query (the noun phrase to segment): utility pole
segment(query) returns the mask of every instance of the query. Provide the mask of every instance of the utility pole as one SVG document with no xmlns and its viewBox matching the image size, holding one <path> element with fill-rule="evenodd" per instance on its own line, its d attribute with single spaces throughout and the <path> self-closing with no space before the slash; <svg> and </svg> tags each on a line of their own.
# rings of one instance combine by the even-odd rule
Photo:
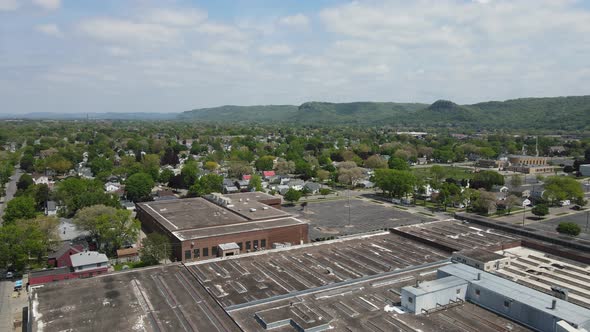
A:
<svg viewBox="0 0 590 332">
<path fill-rule="evenodd" d="M 590 211 L 587 211 L 586 214 L 587 215 L 586 222 L 586 232 L 588 232 L 589 223 Z"/>
<path fill-rule="evenodd" d="M 525 226 L 525 216 L 526 206 L 523 206 L 523 218 L 522 225 L 524 229 Z"/>
</svg>

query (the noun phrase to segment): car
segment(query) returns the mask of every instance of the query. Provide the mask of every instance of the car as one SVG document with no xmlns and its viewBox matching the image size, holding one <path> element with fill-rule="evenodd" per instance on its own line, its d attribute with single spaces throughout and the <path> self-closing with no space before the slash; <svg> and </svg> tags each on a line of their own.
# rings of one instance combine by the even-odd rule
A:
<svg viewBox="0 0 590 332">
<path fill-rule="evenodd" d="M 576 205 L 572 207 L 572 209 L 578 211 L 582 210 L 582 207 L 580 205 Z"/>
<path fill-rule="evenodd" d="M 7 272 L 5 276 L 7 280 L 8 279 L 12 279 L 14 276 L 13 272 L 9 271 L 10 272 Z"/>
</svg>

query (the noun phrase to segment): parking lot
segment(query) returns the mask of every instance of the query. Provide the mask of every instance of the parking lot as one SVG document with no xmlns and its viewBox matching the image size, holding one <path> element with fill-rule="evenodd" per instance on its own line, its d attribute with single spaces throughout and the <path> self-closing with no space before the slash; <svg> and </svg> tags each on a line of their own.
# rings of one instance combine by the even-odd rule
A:
<svg viewBox="0 0 590 332">
<path fill-rule="evenodd" d="M 379 229 L 396 227 L 435 220 L 434 219 L 423 215 L 412 214 L 395 207 L 391 204 L 364 199 L 350 198 L 350 206 L 348 199 L 315 202 L 311 202 L 303 209 L 298 205 L 291 207 L 284 207 L 283 209 L 310 223 L 309 233 L 311 241 L 320 238 L 363 233 Z"/>
<path fill-rule="evenodd" d="M 577 237 L 583 239 L 590 241 L 590 229 L 586 228 L 590 226 L 587 224 L 590 220 L 590 210 L 573 213 L 567 215 L 554 218 L 547 220 L 542 220 L 536 223 L 528 224 L 527 227 L 531 227 L 547 231 L 555 232 L 558 225 L 562 222 L 573 222 L 579 225 L 582 231 Z"/>
</svg>

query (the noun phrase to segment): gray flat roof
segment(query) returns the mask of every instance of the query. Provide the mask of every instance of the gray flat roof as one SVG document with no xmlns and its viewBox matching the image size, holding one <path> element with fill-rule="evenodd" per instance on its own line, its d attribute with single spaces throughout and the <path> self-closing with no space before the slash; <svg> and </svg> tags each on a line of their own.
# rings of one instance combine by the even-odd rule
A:
<svg viewBox="0 0 590 332">
<path fill-rule="evenodd" d="M 159 331 L 163 332 L 180 331 L 241 331 L 238 327 L 219 305 L 209 296 L 207 292 L 182 265 L 176 264 L 103 275 L 91 278 L 70 280 L 47 284 L 42 287 L 31 289 L 31 299 L 33 331 Z"/>
<path fill-rule="evenodd" d="M 237 224 L 215 226 L 171 232 L 180 240 L 189 240 L 217 236 L 254 231 L 283 227 L 301 225 L 306 223 L 298 219 L 291 217 L 286 218 L 272 219 L 270 220 L 254 221 L 245 222 Z"/>
<path fill-rule="evenodd" d="M 200 228 L 214 226 L 235 224 L 247 221 L 244 217 L 238 215 L 227 209 L 213 203 L 203 198 L 186 198 L 188 199 L 168 200 L 140 203 L 136 205 L 157 220 L 161 225 L 170 231 L 175 231 Z"/>
<path fill-rule="evenodd" d="M 425 282 L 420 283 L 418 287 L 414 286 L 408 286 L 401 288 L 404 290 L 409 292 L 414 295 L 418 296 L 435 292 L 445 289 L 466 285 L 468 284 L 468 282 L 458 277 L 454 276 L 449 276 L 447 277 Z"/>
<path fill-rule="evenodd" d="M 268 200 L 273 199 L 282 199 L 279 197 L 268 194 L 260 192 L 241 192 L 239 193 L 224 194 L 224 196 L 228 197 L 233 200 L 231 201 L 238 200 L 241 198 L 244 200 L 248 199 L 252 201 Z"/>
<path fill-rule="evenodd" d="M 463 264 L 451 264 L 439 268 L 439 271 L 467 280 L 476 285 L 480 285 L 496 293 L 504 295 L 509 298 L 517 299 L 519 301 L 546 313 L 575 324 L 582 326 L 585 324 L 590 324 L 590 310 L 527 287 L 503 278 Z M 557 305 L 555 309 L 549 309 L 553 300 L 557 300 Z M 482 274 L 480 280 L 476 280 L 478 272 Z"/>
<path fill-rule="evenodd" d="M 232 199 L 232 205 L 225 207 L 229 210 L 241 216 L 250 220 L 260 220 L 291 216 L 286 212 L 269 206 L 260 202 L 252 200 L 247 201 L 243 200 L 241 201 Z"/>
</svg>

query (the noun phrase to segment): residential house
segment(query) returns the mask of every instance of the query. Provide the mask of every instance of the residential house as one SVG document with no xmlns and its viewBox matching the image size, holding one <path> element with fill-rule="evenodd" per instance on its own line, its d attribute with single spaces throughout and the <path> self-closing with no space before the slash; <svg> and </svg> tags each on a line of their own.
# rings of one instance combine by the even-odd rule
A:
<svg viewBox="0 0 590 332">
<path fill-rule="evenodd" d="M 272 171 L 265 171 L 261 172 L 263 173 L 263 178 L 269 180 L 270 180 L 276 176 L 275 171 L 271 170 Z"/>
<path fill-rule="evenodd" d="M 54 252 L 48 255 L 48 265 L 52 267 L 71 267 L 71 261 L 70 256 L 74 254 L 82 252 L 85 248 L 81 245 L 64 244 Z"/>
<path fill-rule="evenodd" d="M 122 185 L 118 182 L 106 182 L 104 186 L 106 192 L 107 192 L 111 193 L 116 192 L 121 189 L 122 189 Z"/>
<path fill-rule="evenodd" d="M 318 183 L 307 181 L 309 182 L 305 182 L 303 188 L 313 195 L 318 194 L 320 190 L 322 187 L 322 185 Z"/>
<path fill-rule="evenodd" d="M 29 272 L 29 285 L 33 286 L 46 283 L 70 279 L 85 278 L 103 274 L 108 272 L 108 259 L 106 255 L 92 251 L 83 251 L 69 255 L 69 261 L 71 266 L 64 266 L 47 269 L 38 270 Z M 67 260 L 62 261 L 67 264 Z"/>
<path fill-rule="evenodd" d="M 117 259 L 118 263 L 132 262 L 140 260 L 139 259 L 139 253 L 137 248 L 130 248 L 118 249 L 117 252 Z"/>
<path fill-rule="evenodd" d="M 46 202 L 45 215 L 48 216 L 53 216 L 57 215 L 57 205 L 55 201 L 48 201 Z"/>
<path fill-rule="evenodd" d="M 292 180 L 288 182 L 288 186 L 293 189 L 296 190 L 302 190 L 305 183 L 303 180 L 299 179 L 292 179 Z"/>
<path fill-rule="evenodd" d="M 48 185 L 49 187 L 50 183 L 52 185 L 55 183 L 49 177 L 49 176 L 37 173 L 33 173 L 32 176 L 33 181 L 36 185 L 43 184 Z"/>
</svg>

